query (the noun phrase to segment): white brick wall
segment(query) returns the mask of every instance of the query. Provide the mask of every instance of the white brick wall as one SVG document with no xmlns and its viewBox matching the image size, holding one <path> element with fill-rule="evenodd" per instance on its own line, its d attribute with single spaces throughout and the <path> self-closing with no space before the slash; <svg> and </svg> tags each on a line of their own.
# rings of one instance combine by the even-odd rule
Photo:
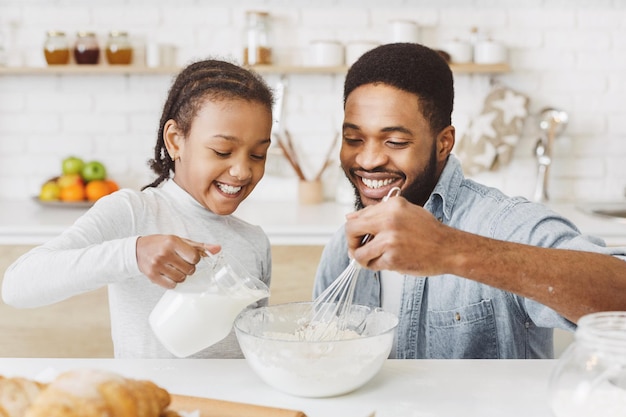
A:
<svg viewBox="0 0 626 417">
<path fill-rule="evenodd" d="M 531 0 L 526 1 L 452 0 L 441 2 L 422 0 L 386 0 L 384 10 L 378 1 L 325 0 L 315 1 L 185 1 L 97 0 L 0 0 L 0 31 L 9 45 L 15 45 L 24 65 L 44 65 L 41 47 L 46 29 L 62 29 L 72 36 L 78 29 L 95 29 L 103 43 L 108 29 L 128 29 L 139 48 L 147 39 L 178 44 L 180 64 L 208 56 L 221 56 L 239 59 L 245 9 L 267 9 L 274 19 L 275 51 L 279 63 L 306 63 L 306 45 L 315 39 L 386 41 L 388 21 L 395 18 L 412 18 L 421 25 L 422 41 L 433 48 L 454 37 L 466 37 L 473 26 L 508 45 L 512 73 L 496 76 L 495 80 L 530 95 L 533 116 L 544 106 L 560 107 L 570 114 L 570 124 L 556 145 L 550 190 L 553 198 L 622 199 L 626 180 L 626 2 L 619 0 L 571 1 Z M 109 167 L 110 175 L 125 186 L 138 188 L 151 178 L 146 162 L 151 157 L 160 111 L 172 78 L 167 75 L 61 75 L 0 76 L 0 198 L 23 199 L 35 194 L 43 180 L 58 173 L 61 159 L 69 154 L 101 159 Z M 305 156 L 307 172 L 316 172 L 326 148 L 341 125 L 343 75 L 315 75 L 289 74 L 285 123 Z M 512 193 L 533 196 L 536 166 L 531 154 L 538 134 L 534 118 L 529 119 L 511 165 L 499 171 L 481 174 L 476 178 Z M 455 122 L 459 137 L 480 110 L 491 81 L 489 76 L 456 74 Z M 253 199 L 268 195 L 290 199 L 295 197 L 295 178 L 288 165 L 276 154 L 268 162 L 268 174 Z M 328 197 L 332 197 L 341 177 L 336 165 L 324 175 Z M 278 81 L 278 74 L 265 76 L 272 85 Z"/>
</svg>

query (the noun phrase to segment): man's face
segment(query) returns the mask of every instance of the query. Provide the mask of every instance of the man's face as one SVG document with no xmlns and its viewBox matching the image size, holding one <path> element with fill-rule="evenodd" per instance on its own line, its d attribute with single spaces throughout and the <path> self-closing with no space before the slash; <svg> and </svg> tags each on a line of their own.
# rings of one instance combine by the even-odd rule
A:
<svg viewBox="0 0 626 417">
<path fill-rule="evenodd" d="M 440 157 L 436 140 L 427 121 L 422 115 L 416 95 L 382 84 L 366 84 L 352 91 L 346 100 L 343 128 L 343 138 L 340 157 L 343 170 L 355 189 L 357 209 L 379 202 L 389 191 L 392 187 L 400 187 L 402 196 L 414 204 L 424 205 L 436 183 L 446 161 Z"/>
</svg>

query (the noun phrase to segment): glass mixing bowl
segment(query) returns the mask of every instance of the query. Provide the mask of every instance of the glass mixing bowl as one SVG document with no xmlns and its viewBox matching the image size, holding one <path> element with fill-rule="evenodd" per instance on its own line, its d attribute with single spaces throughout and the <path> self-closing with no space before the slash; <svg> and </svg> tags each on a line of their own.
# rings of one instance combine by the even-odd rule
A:
<svg viewBox="0 0 626 417">
<path fill-rule="evenodd" d="M 239 343 L 248 363 L 261 379 L 274 388 L 292 395 L 304 397 L 329 397 L 348 393 L 362 386 L 376 375 L 389 355 L 392 345 L 395 329 L 398 323 L 398 317 L 381 309 L 358 305 L 352 305 L 348 319 L 348 330 L 340 332 L 333 340 L 314 341 L 302 339 L 299 333 L 310 317 L 312 306 L 310 302 L 272 305 L 242 312 L 235 321 L 235 330 Z"/>
</svg>

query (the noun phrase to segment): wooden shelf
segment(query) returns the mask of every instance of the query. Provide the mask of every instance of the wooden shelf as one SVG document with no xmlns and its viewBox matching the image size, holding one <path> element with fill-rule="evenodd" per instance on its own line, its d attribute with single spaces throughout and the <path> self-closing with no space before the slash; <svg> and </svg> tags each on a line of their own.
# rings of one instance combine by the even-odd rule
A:
<svg viewBox="0 0 626 417">
<path fill-rule="evenodd" d="M 253 69 L 260 73 L 306 74 L 327 74 L 331 73 L 342 74 L 346 73 L 349 67 L 345 66 L 327 67 L 313 67 L 291 66 L 260 66 L 252 66 Z M 491 73 L 505 73 L 510 71 L 510 66 L 506 63 L 500 64 L 452 64 L 451 67 L 452 71 L 456 73 L 464 73 L 468 74 L 473 73 L 482 73 L 486 74 Z"/>
<path fill-rule="evenodd" d="M 129 65 L 105 65 L 101 64 L 95 65 L 77 65 L 71 64 L 69 65 L 59 65 L 43 67 L 0 67 L 0 75 L 106 75 L 110 74 L 115 75 L 153 74 L 157 75 L 161 74 L 165 75 L 177 73 L 181 68 L 175 67 L 152 67 Z"/>
<path fill-rule="evenodd" d="M 5 75 L 111 75 L 172 75 L 177 73 L 182 69 L 178 67 L 149 67 L 137 65 L 79 65 L 72 64 L 42 67 L 0 67 L 0 76 Z M 281 66 L 268 66 L 262 65 L 250 67 L 261 74 L 345 74 L 348 69 L 348 66 L 324 67 Z M 477 64 L 452 64 L 451 68 L 453 72 L 461 74 L 469 74 L 474 73 L 485 74 L 505 73 L 511 71 L 508 63 L 487 65 Z"/>
</svg>

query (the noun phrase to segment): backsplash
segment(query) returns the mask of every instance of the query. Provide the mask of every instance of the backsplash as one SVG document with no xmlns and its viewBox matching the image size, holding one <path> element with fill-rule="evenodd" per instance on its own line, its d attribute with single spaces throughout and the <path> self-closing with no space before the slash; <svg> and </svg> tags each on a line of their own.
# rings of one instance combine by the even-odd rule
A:
<svg viewBox="0 0 626 417">
<path fill-rule="evenodd" d="M 539 133 L 536 116 L 543 107 L 556 107 L 569 113 L 569 125 L 555 143 L 549 190 L 552 199 L 611 200 L 624 198 L 626 175 L 626 2 L 618 0 L 522 1 L 456 0 L 438 1 L 386 0 L 384 10 L 377 1 L 223 1 L 109 0 L 76 1 L 61 0 L 0 0 L 0 29 L 8 49 L 10 65 L 45 66 L 42 47 L 47 30 L 58 29 L 72 36 L 79 30 L 94 30 L 103 45 L 108 30 L 128 30 L 136 48 L 136 60 L 144 60 L 143 47 L 147 42 L 166 42 L 178 46 L 177 65 L 212 56 L 241 61 L 245 10 L 266 10 L 272 18 L 274 62 L 283 65 L 307 64 L 307 47 L 312 40 L 335 40 L 344 43 L 359 40 L 386 42 L 391 19 L 412 19 L 419 25 L 421 42 L 436 49 L 453 38 L 469 39 L 472 27 L 507 46 L 510 74 L 455 74 L 456 97 L 453 118 L 459 140 L 467 130 L 470 121 L 481 113 L 484 99 L 494 85 L 506 86 L 530 97 L 530 112 L 510 164 L 497 170 L 476 174 L 475 179 L 501 188 L 509 194 L 533 197 L 537 168 L 533 152 Z M 37 194 L 42 181 L 59 173 L 61 159 L 71 154 L 105 162 L 111 177 L 126 187 L 139 188 L 152 178 L 146 163 L 152 155 L 161 108 L 172 79 L 172 74 L 62 74 L 0 74 L 0 199 L 26 199 Z M 343 73 L 323 74 L 284 74 L 287 91 L 282 122 L 294 139 L 307 173 L 317 172 L 327 150 L 341 126 Z M 297 177 L 276 149 L 269 157 L 267 174 L 251 198 L 296 199 Z M 331 200 L 346 189 L 335 152 L 334 164 L 324 174 L 326 196 Z M 280 74 L 263 74 L 271 85 L 278 85 Z"/>
</svg>

